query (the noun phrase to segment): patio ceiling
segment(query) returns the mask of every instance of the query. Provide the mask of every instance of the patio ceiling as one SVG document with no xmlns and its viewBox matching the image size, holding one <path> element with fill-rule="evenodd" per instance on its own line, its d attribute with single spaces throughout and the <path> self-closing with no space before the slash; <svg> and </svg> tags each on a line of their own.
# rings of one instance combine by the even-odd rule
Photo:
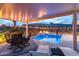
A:
<svg viewBox="0 0 79 59">
<path fill-rule="evenodd" d="M 27 22 L 28 19 L 28 22 L 35 22 L 41 20 L 47 19 L 60 16 L 64 15 L 71 14 L 76 7 L 78 10 L 79 4 L 69 3 L 18 3 L 16 4 L 0 4 L 0 18 L 8 19 L 22 22 Z"/>
</svg>

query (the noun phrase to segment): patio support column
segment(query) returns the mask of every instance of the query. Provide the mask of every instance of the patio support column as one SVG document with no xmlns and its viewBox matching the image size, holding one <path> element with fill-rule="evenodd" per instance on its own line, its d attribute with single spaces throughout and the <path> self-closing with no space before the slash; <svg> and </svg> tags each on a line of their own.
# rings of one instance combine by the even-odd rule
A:
<svg viewBox="0 0 79 59">
<path fill-rule="evenodd" d="M 16 27 L 16 21 L 12 21 L 14 22 L 14 27 Z"/>
<path fill-rule="evenodd" d="M 74 11 L 73 14 L 73 22 L 72 26 L 73 34 L 73 49 L 76 50 L 77 50 L 77 26 L 76 28 L 77 22 L 77 11 Z"/>
<path fill-rule="evenodd" d="M 26 23 L 26 38 L 28 38 L 28 20 Z"/>
</svg>

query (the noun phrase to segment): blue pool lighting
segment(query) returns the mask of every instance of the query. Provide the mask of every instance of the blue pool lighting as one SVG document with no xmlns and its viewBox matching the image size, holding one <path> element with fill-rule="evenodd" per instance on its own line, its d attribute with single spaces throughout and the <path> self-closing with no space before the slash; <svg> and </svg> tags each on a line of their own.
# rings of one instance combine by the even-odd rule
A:
<svg viewBox="0 0 79 59">
<path fill-rule="evenodd" d="M 61 43 L 61 39 L 62 35 L 50 34 L 41 34 L 37 35 L 32 38 L 33 40 L 37 40 L 47 42 L 55 44 L 57 44 Z"/>
</svg>

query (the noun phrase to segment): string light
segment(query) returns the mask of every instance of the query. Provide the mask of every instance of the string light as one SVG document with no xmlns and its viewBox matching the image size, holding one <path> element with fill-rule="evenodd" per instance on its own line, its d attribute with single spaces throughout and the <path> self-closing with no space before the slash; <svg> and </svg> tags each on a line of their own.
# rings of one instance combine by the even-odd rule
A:
<svg viewBox="0 0 79 59">
<path fill-rule="evenodd" d="M 25 20 L 24 18 L 25 21 L 23 22 L 28 22 L 28 17 L 26 13 L 25 15 Z"/>
<path fill-rule="evenodd" d="M 14 21 L 17 21 L 17 12 L 15 12 L 14 15 Z"/>
<path fill-rule="evenodd" d="M 24 16 L 22 16 L 22 18 L 21 22 L 24 22 Z"/>
<path fill-rule="evenodd" d="M 19 10 L 18 15 L 18 21 L 21 21 L 21 10 Z"/>
<path fill-rule="evenodd" d="M 12 8 L 11 12 L 11 16 L 10 17 L 12 21 L 14 18 L 14 12 Z"/>
<path fill-rule="evenodd" d="M 0 9 L 0 18 L 2 18 L 2 9 Z"/>
<path fill-rule="evenodd" d="M 8 19 L 8 9 L 6 9 L 5 14 L 5 18 Z"/>
</svg>

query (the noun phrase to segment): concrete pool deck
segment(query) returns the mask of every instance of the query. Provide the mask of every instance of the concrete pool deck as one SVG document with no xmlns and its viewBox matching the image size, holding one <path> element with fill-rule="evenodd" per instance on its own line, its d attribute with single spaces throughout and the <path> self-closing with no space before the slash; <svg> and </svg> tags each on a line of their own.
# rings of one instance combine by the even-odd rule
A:
<svg viewBox="0 0 79 59">
<path fill-rule="evenodd" d="M 50 43 L 47 42 L 36 40 L 33 41 L 37 43 L 35 44 L 39 44 L 37 45 L 41 44 L 48 45 L 52 47 L 68 47 L 73 49 L 73 35 L 71 34 L 63 34 L 61 38 L 61 43 L 57 44 L 53 44 L 49 42 Z M 77 50 L 79 50 L 79 36 L 77 36 Z"/>
<path fill-rule="evenodd" d="M 48 45 L 49 45 L 49 46 L 54 48 L 55 47 L 68 47 L 73 49 L 73 45 L 72 47 L 73 43 L 73 36 L 70 34 L 63 34 L 63 36 L 61 38 L 61 43 L 59 44 L 53 44 L 45 42 L 40 41 L 38 40 L 34 40 L 35 43 L 39 45 L 39 44 Z M 9 50 L 6 50 L 7 43 L 1 43 L 0 46 L 0 52 L 5 53 L 6 54 L 10 52 Z M 77 50 L 79 50 L 79 36 L 77 36 Z M 31 44 L 33 44 L 32 42 Z"/>
</svg>

